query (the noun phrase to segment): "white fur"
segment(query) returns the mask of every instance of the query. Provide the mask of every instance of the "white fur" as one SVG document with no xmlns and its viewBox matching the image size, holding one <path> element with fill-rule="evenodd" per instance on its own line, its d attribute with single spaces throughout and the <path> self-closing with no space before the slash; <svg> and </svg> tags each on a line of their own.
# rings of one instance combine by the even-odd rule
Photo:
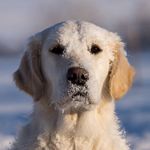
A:
<svg viewBox="0 0 150 150">
<path fill-rule="evenodd" d="M 112 48 L 107 45 L 112 42 L 111 40 L 112 36 L 111 33 L 92 24 L 84 22 L 77 23 L 72 21 L 69 21 L 62 24 L 54 27 L 56 33 L 52 33 L 55 39 L 52 44 L 51 42 L 53 37 L 48 38 L 48 40 L 44 43 L 44 47 L 42 51 L 42 59 L 43 69 L 50 85 L 52 84 L 52 88 L 58 90 L 53 90 L 50 102 L 50 104 L 52 100 L 55 103 L 62 100 L 63 98 L 64 91 L 67 90 L 66 75 L 69 67 L 74 66 L 80 66 L 84 68 L 88 71 L 90 78 L 87 83 L 90 97 L 91 101 L 95 104 L 97 104 L 101 98 L 101 91 L 109 70 L 109 62 L 114 60 Z M 49 50 L 55 43 L 59 43 L 65 47 L 65 52 L 63 57 L 58 56 L 50 53 Z M 97 55 L 92 54 L 88 51 L 93 43 L 99 45 L 103 52 Z"/>
<path fill-rule="evenodd" d="M 114 100 L 108 96 L 105 96 L 103 89 L 110 69 L 110 62 L 113 62 L 115 58 L 114 56 L 115 50 L 111 47 L 116 41 L 120 42 L 120 38 L 116 35 L 90 23 L 73 21 L 67 21 L 47 29 L 48 35 L 44 42 L 41 52 L 42 71 L 47 81 L 47 88 L 48 94 L 47 98 L 41 98 L 41 101 L 35 102 L 33 115 L 32 116 L 32 120 L 28 125 L 24 127 L 12 150 L 128 150 L 129 148 L 119 128 L 118 121 L 114 112 Z M 87 70 L 89 74 L 89 79 L 87 83 L 89 98 L 91 105 L 87 102 L 87 104 L 73 102 L 67 94 L 76 90 L 77 87 L 67 87 L 66 75 L 69 68 L 74 66 L 79 66 Z M 57 42 L 65 47 L 65 53 L 61 56 L 55 55 L 49 51 Z M 90 48 L 93 43 L 98 45 L 103 51 L 96 55 L 90 53 Z M 69 109 L 75 107 L 75 112 L 71 113 Z M 78 107 L 81 109 L 85 107 L 86 111 L 78 111 Z M 59 105 L 62 101 L 66 105 Z M 42 33 L 38 33 L 39 36 Z"/>
</svg>

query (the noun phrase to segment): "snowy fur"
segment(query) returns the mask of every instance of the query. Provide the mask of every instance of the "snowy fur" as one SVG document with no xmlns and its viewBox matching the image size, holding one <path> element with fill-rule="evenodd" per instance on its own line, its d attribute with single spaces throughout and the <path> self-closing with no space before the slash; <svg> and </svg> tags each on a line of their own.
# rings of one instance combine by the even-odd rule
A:
<svg viewBox="0 0 150 150">
<path fill-rule="evenodd" d="M 34 111 L 32 115 L 32 121 L 27 125 L 23 129 L 13 146 L 13 150 L 63 150 L 128 150 L 129 148 L 123 135 L 119 128 L 118 120 L 115 114 L 114 105 L 115 101 L 114 99 L 120 98 L 126 93 L 132 82 L 134 71 L 128 62 L 125 56 L 125 52 L 123 49 L 123 44 L 120 39 L 116 34 L 107 31 L 91 23 L 76 21 L 69 21 L 60 23 L 37 34 L 30 39 L 29 45 L 22 60 L 21 64 L 14 76 L 17 86 L 32 96 L 35 101 L 34 106 Z M 66 75 L 69 68 L 74 66 L 81 67 L 87 70 L 89 74 L 89 79 L 85 87 L 78 87 L 67 82 Z M 58 55 L 51 53 L 51 50 L 56 44 L 63 45 L 64 49 L 64 53 L 62 55 Z M 71 95 L 77 91 L 84 92 L 88 92 L 87 97 L 75 97 L 80 101 L 75 101 Z M 90 49 L 93 43 L 97 45 L 102 49 L 102 52 L 95 54 L 91 54 Z M 40 73 L 35 63 L 34 65 L 37 56 L 40 61 Z M 35 51 L 39 51 L 39 55 L 34 55 Z M 42 71 L 42 77 L 38 77 Z M 35 41 L 39 46 L 35 45 Z"/>
</svg>

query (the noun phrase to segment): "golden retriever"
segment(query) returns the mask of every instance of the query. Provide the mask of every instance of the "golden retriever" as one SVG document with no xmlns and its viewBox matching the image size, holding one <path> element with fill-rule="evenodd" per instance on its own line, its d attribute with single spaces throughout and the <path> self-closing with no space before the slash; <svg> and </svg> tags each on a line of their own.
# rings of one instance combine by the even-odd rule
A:
<svg viewBox="0 0 150 150">
<path fill-rule="evenodd" d="M 115 114 L 115 101 L 121 98 L 128 90 L 132 83 L 134 75 L 134 70 L 127 60 L 126 53 L 124 49 L 124 45 L 118 35 L 101 28 L 91 23 L 80 21 L 67 21 L 55 25 L 35 35 L 30 38 L 24 55 L 18 69 L 14 74 L 14 79 L 18 87 L 33 97 L 34 103 L 34 110 L 32 116 L 31 122 L 24 127 L 13 145 L 13 150 L 128 150 L 129 148 L 124 136 L 120 130 L 118 120 Z"/>
</svg>

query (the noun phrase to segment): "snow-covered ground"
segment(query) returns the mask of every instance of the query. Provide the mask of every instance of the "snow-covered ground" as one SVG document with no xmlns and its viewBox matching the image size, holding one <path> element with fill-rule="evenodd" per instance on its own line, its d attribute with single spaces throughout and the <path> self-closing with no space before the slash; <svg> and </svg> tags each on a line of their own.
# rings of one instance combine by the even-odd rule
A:
<svg viewBox="0 0 150 150">
<path fill-rule="evenodd" d="M 132 89 L 121 101 L 117 102 L 116 110 L 119 117 L 122 123 L 122 127 L 126 130 L 129 141 L 133 150 L 150 150 L 150 66 L 149 68 L 150 62 L 150 52 L 145 53 L 133 55 L 132 54 L 131 61 L 134 63 L 137 70 L 137 77 L 134 84 Z M 6 150 L 11 144 L 20 129 L 23 124 L 27 123 L 32 110 L 32 102 L 31 98 L 22 92 L 19 91 L 15 86 L 12 80 L 12 74 L 16 69 L 19 63 L 21 57 L 10 57 L 4 58 L 0 57 L 0 150 Z"/>
</svg>

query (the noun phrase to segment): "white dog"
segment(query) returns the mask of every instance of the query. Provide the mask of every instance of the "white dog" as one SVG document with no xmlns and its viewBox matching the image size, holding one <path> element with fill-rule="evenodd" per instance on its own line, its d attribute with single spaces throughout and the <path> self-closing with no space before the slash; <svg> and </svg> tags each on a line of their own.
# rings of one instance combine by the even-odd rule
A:
<svg viewBox="0 0 150 150">
<path fill-rule="evenodd" d="M 34 110 L 31 122 L 25 126 L 13 146 L 12 150 L 128 150 L 129 148 L 127 143 L 122 133 L 119 128 L 117 117 L 115 115 L 114 105 L 116 99 L 120 99 L 127 91 L 131 85 L 134 74 L 134 70 L 129 64 L 125 55 L 124 45 L 116 34 L 109 32 L 93 24 L 79 21 L 67 21 L 55 25 L 37 34 L 30 39 L 18 70 L 15 72 L 14 77 L 17 86 L 33 97 L 34 101 Z"/>
</svg>

